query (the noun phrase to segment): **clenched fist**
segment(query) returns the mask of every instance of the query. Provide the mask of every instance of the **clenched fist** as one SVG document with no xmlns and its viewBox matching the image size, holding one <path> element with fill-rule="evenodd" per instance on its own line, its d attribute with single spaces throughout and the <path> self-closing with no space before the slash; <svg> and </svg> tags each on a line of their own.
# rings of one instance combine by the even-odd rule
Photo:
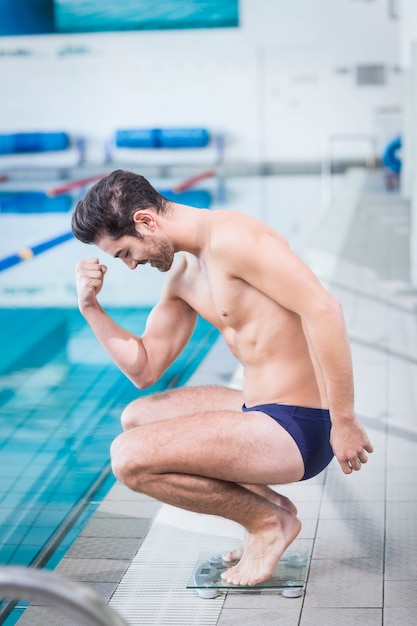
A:
<svg viewBox="0 0 417 626">
<path fill-rule="evenodd" d="M 78 299 L 80 310 L 84 307 L 96 303 L 96 297 L 102 287 L 107 267 L 99 262 L 99 259 L 95 258 L 89 258 L 91 259 L 82 260 L 77 263 L 76 270 L 76 286 L 78 295 Z"/>
</svg>

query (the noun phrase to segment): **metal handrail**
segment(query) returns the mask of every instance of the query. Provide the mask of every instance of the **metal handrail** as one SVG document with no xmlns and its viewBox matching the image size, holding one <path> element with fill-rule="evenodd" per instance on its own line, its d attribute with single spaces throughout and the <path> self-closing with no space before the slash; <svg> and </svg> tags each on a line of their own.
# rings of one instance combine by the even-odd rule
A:
<svg viewBox="0 0 417 626">
<path fill-rule="evenodd" d="M 71 613 L 87 625 L 94 626 L 128 626 L 122 617 L 109 607 L 99 595 L 91 589 L 78 583 L 64 579 L 54 572 L 32 568 L 27 568 L 20 566 L 0 566 L 0 596 L 15 599 L 20 599 L 30 601 L 47 601 L 58 608 Z"/>
</svg>

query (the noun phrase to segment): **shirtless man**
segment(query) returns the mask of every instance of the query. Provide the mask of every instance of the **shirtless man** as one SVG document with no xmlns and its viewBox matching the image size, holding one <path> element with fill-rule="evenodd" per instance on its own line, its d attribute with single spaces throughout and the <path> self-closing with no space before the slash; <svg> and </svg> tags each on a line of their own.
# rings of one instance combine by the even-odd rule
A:
<svg viewBox="0 0 417 626">
<path fill-rule="evenodd" d="M 335 454 L 344 474 L 361 469 L 373 447 L 355 416 L 351 356 L 341 306 L 290 248 L 284 238 L 261 221 L 235 211 L 197 209 L 167 201 L 140 175 L 117 170 L 96 184 L 78 204 L 72 219 L 73 234 L 81 241 L 95 244 L 104 252 L 123 261 L 131 270 L 147 263 L 167 274 L 159 301 L 150 313 L 143 336 L 138 337 L 117 325 L 102 308 L 97 298 L 107 269 L 96 257 L 78 262 L 76 273 L 79 309 L 114 362 L 137 387 L 145 388 L 156 382 L 184 348 L 193 331 L 199 314 L 219 329 L 231 351 L 244 367 L 243 391 L 215 386 L 176 389 L 136 400 L 127 406 L 122 416 L 123 433 L 111 444 L 113 474 L 130 488 L 182 509 L 225 517 L 242 525 L 246 532 L 242 547 L 223 556 L 226 560 L 239 562 L 222 575 L 229 584 L 254 585 L 267 579 L 286 548 L 294 541 L 301 527 L 294 504 L 268 486 L 300 481 L 322 472 Z"/>
</svg>

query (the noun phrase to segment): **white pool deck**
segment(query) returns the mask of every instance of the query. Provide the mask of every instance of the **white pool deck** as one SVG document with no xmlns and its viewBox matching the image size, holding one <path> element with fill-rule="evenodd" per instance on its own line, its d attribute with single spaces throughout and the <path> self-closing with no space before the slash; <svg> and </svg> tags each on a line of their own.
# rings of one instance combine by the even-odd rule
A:
<svg viewBox="0 0 417 626">
<path fill-rule="evenodd" d="M 375 447 L 368 464 L 359 472 L 346 477 L 334 461 L 319 477 L 279 488 L 297 504 L 303 528 L 293 547 L 312 555 L 303 597 L 288 599 L 276 591 L 249 592 L 243 591 L 223 592 L 213 600 L 204 600 L 186 586 L 200 552 L 223 550 L 240 539 L 240 528 L 226 520 L 183 512 L 127 490 L 117 483 L 57 567 L 58 573 L 95 589 L 130 625 L 263 626 L 363 625 L 408 626 L 416 624 L 417 596 L 417 490 L 416 486 L 417 454 L 417 291 L 410 287 L 408 276 L 409 232 L 409 207 L 396 192 L 385 192 L 381 173 L 355 173 L 347 194 L 337 200 L 303 251 L 306 259 L 326 285 L 343 303 L 352 349 L 355 374 L 357 412 Z M 216 383 L 233 385 L 240 376 L 236 364 L 220 340 L 188 384 Z M 77 625 L 73 618 L 43 606 L 32 605 L 18 622 L 20 626 Z"/>
</svg>

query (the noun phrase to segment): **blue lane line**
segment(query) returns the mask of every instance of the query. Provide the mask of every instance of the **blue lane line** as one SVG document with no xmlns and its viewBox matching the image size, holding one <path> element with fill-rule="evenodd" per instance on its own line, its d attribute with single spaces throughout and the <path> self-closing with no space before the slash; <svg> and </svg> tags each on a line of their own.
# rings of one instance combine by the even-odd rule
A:
<svg viewBox="0 0 417 626">
<path fill-rule="evenodd" d="M 39 244 L 37 244 L 32 247 L 25 248 L 15 253 L 0 260 L 0 272 L 20 263 L 31 258 L 72 238 L 74 238 L 72 232 L 68 232 L 48 240 Z"/>
</svg>

